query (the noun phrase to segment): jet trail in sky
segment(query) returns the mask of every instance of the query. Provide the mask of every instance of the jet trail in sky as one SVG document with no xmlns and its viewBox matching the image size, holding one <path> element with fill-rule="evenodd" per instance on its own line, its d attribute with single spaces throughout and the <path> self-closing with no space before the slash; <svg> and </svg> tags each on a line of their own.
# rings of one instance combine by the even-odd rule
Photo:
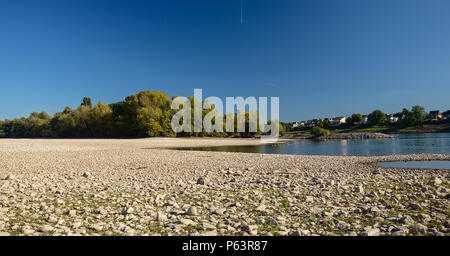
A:
<svg viewBox="0 0 450 256">
<path fill-rule="evenodd" d="M 243 1 L 245 0 L 241 0 L 241 24 L 243 24 Z"/>
</svg>

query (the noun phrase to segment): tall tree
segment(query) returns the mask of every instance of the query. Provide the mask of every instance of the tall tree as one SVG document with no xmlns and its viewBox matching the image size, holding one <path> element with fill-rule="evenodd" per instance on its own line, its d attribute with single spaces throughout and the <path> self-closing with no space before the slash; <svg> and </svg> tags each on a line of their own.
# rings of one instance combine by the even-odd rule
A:
<svg viewBox="0 0 450 256">
<path fill-rule="evenodd" d="M 92 103 L 91 98 L 87 97 L 84 97 L 83 99 L 83 103 L 82 101 L 81 106 L 86 106 L 90 108 L 92 108 Z"/>
<path fill-rule="evenodd" d="M 368 115 L 368 122 L 372 125 L 379 125 L 383 123 L 386 119 L 386 115 L 380 110 L 374 110 L 373 112 Z"/>
</svg>

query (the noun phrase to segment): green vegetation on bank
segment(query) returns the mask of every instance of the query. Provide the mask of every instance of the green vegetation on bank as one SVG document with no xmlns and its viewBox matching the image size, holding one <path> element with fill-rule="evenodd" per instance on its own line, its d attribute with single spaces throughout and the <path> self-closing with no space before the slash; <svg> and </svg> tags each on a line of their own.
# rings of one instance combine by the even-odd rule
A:
<svg viewBox="0 0 450 256">
<path fill-rule="evenodd" d="M 316 137 L 330 134 L 330 131 L 316 126 L 317 127 L 313 127 L 310 131 L 311 135 L 315 136 Z"/>
<path fill-rule="evenodd" d="M 428 119 L 424 107 L 416 105 L 411 108 L 411 110 L 405 109 L 394 115 L 399 119 L 394 122 L 391 120 L 386 118 L 386 114 L 379 110 L 375 110 L 367 116 L 367 122 L 364 122 L 363 115 L 356 113 L 347 118 L 346 123 L 335 126 L 331 125 L 329 119 L 320 120 L 316 120 L 313 127 L 299 127 L 293 128 L 286 124 L 285 128 L 288 134 L 300 136 L 318 136 L 325 135 L 328 133 L 373 132 L 394 133 L 414 133 L 437 132 L 450 132 L 450 120 L 432 120 Z"/>
<path fill-rule="evenodd" d="M 107 105 L 101 102 L 93 106 L 90 98 L 85 97 L 75 110 L 67 106 L 62 112 L 58 112 L 51 116 L 44 111 L 31 113 L 28 118 L 23 117 L 10 120 L 0 121 L 0 137 L 17 138 L 92 138 L 125 137 L 178 136 L 220 136 L 249 137 L 262 134 L 261 132 L 253 133 L 248 132 L 249 130 L 252 112 L 245 112 L 245 132 L 237 132 L 237 114 L 229 113 L 224 116 L 222 121 L 224 130 L 226 124 L 225 119 L 227 115 L 234 115 L 234 132 L 214 132 L 209 133 L 203 132 L 184 132 L 176 134 L 172 131 L 171 121 L 174 114 L 179 111 L 171 109 L 172 101 L 176 96 L 171 99 L 163 92 L 151 91 L 142 91 L 134 95 L 127 96 L 124 101 Z M 208 114 L 216 110 L 212 104 L 210 108 L 202 110 L 202 120 Z M 194 111 L 192 106 L 191 131 L 194 131 Z M 195 97 L 189 97 L 190 105 L 194 106 Z M 216 124 L 216 114 L 212 119 L 212 124 Z M 280 126 L 280 133 L 284 133 L 284 126 Z"/>
</svg>

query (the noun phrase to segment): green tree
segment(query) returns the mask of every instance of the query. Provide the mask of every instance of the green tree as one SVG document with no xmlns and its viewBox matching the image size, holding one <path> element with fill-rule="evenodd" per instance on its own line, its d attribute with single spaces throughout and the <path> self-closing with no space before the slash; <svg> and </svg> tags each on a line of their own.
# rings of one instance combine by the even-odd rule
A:
<svg viewBox="0 0 450 256">
<path fill-rule="evenodd" d="M 60 112 L 56 113 L 50 123 L 51 128 L 52 130 L 53 136 L 62 138 L 71 137 L 75 137 L 75 133 L 77 125 L 76 120 L 74 117 L 73 112 L 69 107 L 66 107 L 64 111 L 65 112 Z"/>
<path fill-rule="evenodd" d="M 418 105 L 414 105 L 416 106 L 413 106 L 410 113 L 412 114 L 414 121 L 415 125 L 419 125 L 423 123 L 425 121 L 426 113 L 424 107 Z"/>
<path fill-rule="evenodd" d="M 86 106 L 90 108 L 92 108 L 92 103 L 91 98 L 87 97 L 84 97 L 83 99 L 83 103 L 82 101 L 81 106 Z"/>
<path fill-rule="evenodd" d="M 324 122 L 323 121 L 319 119 L 319 121 L 318 119 L 315 123 L 315 126 L 322 128 L 324 127 Z"/>
<path fill-rule="evenodd" d="M 160 135 L 165 132 L 165 129 L 168 129 L 167 125 L 170 121 L 172 111 L 171 108 L 171 102 L 167 95 L 161 92 L 153 91 L 143 91 L 133 95 L 127 96 L 123 105 L 123 114 L 117 119 L 126 127 L 121 131 L 126 131 L 126 135 L 131 136 L 155 136 Z"/>
<path fill-rule="evenodd" d="M 373 112 L 368 115 L 368 122 L 372 125 L 381 125 L 386 119 L 386 115 L 380 110 L 374 110 Z"/>
<path fill-rule="evenodd" d="M 351 124 L 358 124 L 363 122 L 363 118 L 361 114 L 355 113 L 353 114 L 352 114 L 350 118 L 347 119 L 347 122 Z M 351 120 L 348 120 L 349 119 Z"/>
<path fill-rule="evenodd" d="M 108 137 L 113 136 L 114 123 L 113 122 L 113 112 L 110 107 L 106 105 L 99 101 L 94 107 L 90 113 L 90 121 L 91 127 L 90 132 L 91 136 L 96 137 Z"/>
<path fill-rule="evenodd" d="M 311 128 L 310 132 L 313 136 L 317 137 L 320 136 L 327 135 L 331 132 L 329 130 L 321 128 L 316 126 L 316 127 Z"/>
</svg>

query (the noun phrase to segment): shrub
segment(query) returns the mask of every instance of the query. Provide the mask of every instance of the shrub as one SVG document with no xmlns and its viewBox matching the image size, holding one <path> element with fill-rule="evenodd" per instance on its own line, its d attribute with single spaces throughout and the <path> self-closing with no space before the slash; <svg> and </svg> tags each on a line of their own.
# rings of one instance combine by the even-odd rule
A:
<svg viewBox="0 0 450 256">
<path fill-rule="evenodd" d="M 326 135 L 330 134 L 330 131 L 329 130 L 318 127 L 313 127 L 310 132 L 313 136 L 317 137 L 319 136 Z"/>
</svg>

